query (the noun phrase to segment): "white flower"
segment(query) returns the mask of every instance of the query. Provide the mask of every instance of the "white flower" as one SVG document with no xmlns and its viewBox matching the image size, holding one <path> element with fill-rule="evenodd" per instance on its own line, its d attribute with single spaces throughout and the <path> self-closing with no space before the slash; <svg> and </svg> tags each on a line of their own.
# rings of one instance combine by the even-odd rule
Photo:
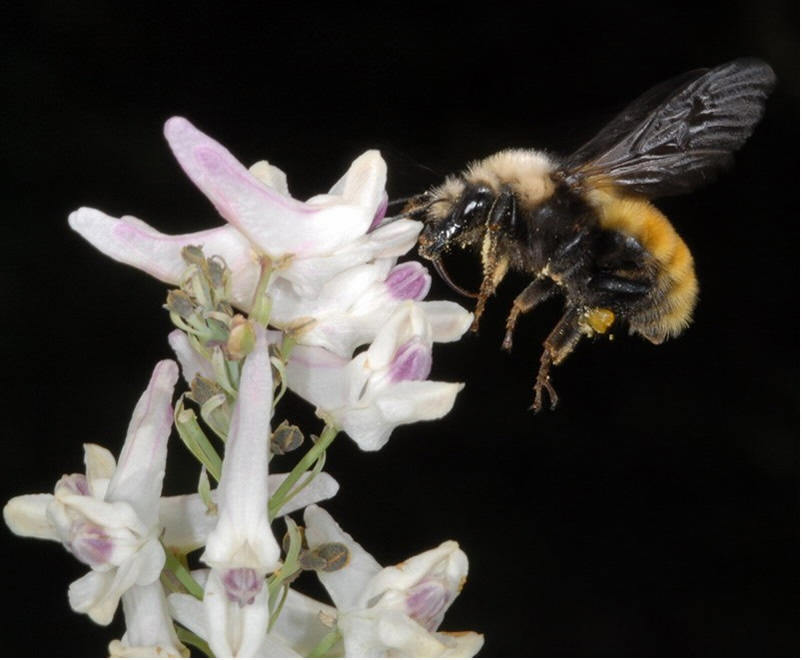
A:
<svg viewBox="0 0 802 660">
<path fill-rule="evenodd" d="M 262 639 L 253 654 L 254 657 L 306 657 L 330 630 L 322 620 L 334 621 L 337 611 L 329 605 L 317 601 L 290 588 L 279 616 L 269 633 L 266 628 L 262 632 Z M 207 616 L 202 602 L 189 595 L 175 593 L 168 597 L 170 612 L 176 621 L 203 639 L 208 639 L 209 632 Z M 208 582 L 210 570 L 200 570 L 192 573 L 194 579 L 200 584 L 205 586 Z"/>
<path fill-rule="evenodd" d="M 219 513 L 216 525 L 206 540 L 206 547 L 201 559 L 211 567 L 203 598 L 210 649 L 218 656 L 252 656 L 262 642 L 269 618 L 268 597 L 265 575 L 279 567 L 280 550 L 271 530 L 268 518 L 268 442 L 273 404 L 272 374 L 265 331 L 257 325 L 255 347 L 245 360 L 242 370 L 239 393 L 232 415 L 217 495 Z"/>
<path fill-rule="evenodd" d="M 346 657 L 473 657 L 483 645 L 483 636 L 473 632 L 455 633 L 436 632 L 446 611 L 461 590 L 468 571 L 467 558 L 454 541 L 447 541 L 436 548 L 411 558 L 396 566 L 383 568 L 321 508 L 312 505 L 305 511 L 306 535 L 310 548 L 326 543 L 342 543 L 349 549 L 349 561 L 343 569 L 330 572 L 319 571 L 318 576 L 330 595 L 337 609 L 337 626 L 343 635 Z"/>
<path fill-rule="evenodd" d="M 451 408 L 463 384 L 427 381 L 431 367 L 433 326 L 425 312 L 425 303 L 408 302 L 401 304 L 381 328 L 368 349 L 348 360 L 322 348 L 298 346 L 294 349 L 286 369 L 289 387 L 303 398 L 314 404 L 322 415 L 348 434 L 364 450 L 377 450 L 386 444 L 393 429 L 399 425 L 443 417 Z M 470 323 L 470 314 L 464 313 L 457 321 L 457 325 Z M 441 326 L 450 324 L 440 317 Z"/>
<path fill-rule="evenodd" d="M 205 545 L 207 538 L 217 525 L 219 515 L 209 511 L 206 503 L 198 493 L 160 498 L 159 524 L 163 528 L 162 541 L 165 546 L 182 554 L 186 554 Z M 329 473 L 322 472 L 313 477 L 309 470 L 300 477 L 299 482 L 303 483 L 312 478 L 305 487 L 276 512 L 277 518 L 288 514 L 314 503 L 333 497 L 339 491 L 339 484 Z M 277 491 L 287 477 L 286 472 L 268 475 L 268 489 L 270 497 Z M 218 490 L 211 490 L 212 502 L 218 503 Z"/>
<path fill-rule="evenodd" d="M 105 625 L 111 621 L 121 596 L 133 586 L 146 586 L 158 580 L 165 558 L 159 539 L 158 511 L 166 458 L 167 442 L 172 424 L 171 398 L 178 375 L 177 365 L 171 361 L 162 361 L 156 365 L 149 384 L 136 406 L 117 466 L 111 453 L 97 445 L 85 444 L 86 474 L 65 475 L 56 485 L 54 494 L 27 495 L 14 498 L 7 503 L 3 511 L 6 523 L 15 534 L 59 541 L 80 560 L 93 569 L 69 587 L 69 603 L 75 611 L 87 613 L 95 622 Z"/>
<path fill-rule="evenodd" d="M 274 260 L 278 279 L 288 283 L 297 297 L 314 298 L 325 283 L 348 268 L 374 260 L 396 257 L 407 252 L 414 244 L 421 227 L 419 222 L 403 220 L 377 226 L 386 206 L 386 165 L 377 151 L 368 151 L 356 160 L 328 194 L 316 196 L 304 203 L 289 197 L 283 173 L 264 162 L 257 163 L 250 172 L 223 147 L 180 117 L 174 117 L 165 124 L 165 136 L 184 170 L 230 224 L 211 230 L 173 236 L 162 234 L 142 221 L 127 215 L 118 220 L 92 208 L 82 208 L 69 215 L 70 226 L 106 255 L 138 268 L 167 283 L 178 284 L 187 266 L 180 252 L 186 245 L 200 245 L 207 256 L 220 255 L 232 271 L 232 303 L 245 310 L 249 309 L 260 270 L 258 257 L 265 254 Z M 279 317 L 286 318 L 279 303 L 274 310 Z"/>
</svg>

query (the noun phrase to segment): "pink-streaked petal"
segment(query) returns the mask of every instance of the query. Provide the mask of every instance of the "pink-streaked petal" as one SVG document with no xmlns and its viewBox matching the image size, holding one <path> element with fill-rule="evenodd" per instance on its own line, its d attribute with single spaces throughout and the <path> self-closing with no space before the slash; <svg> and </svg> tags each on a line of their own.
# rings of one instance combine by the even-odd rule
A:
<svg viewBox="0 0 802 660">
<path fill-rule="evenodd" d="M 232 303 L 244 309 L 249 308 L 259 273 L 259 269 L 253 249 L 247 239 L 233 227 L 225 226 L 209 230 L 179 235 L 165 235 L 138 219 L 128 216 L 118 219 L 95 209 L 84 207 L 70 214 L 69 223 L 72 228 L 101 252 L 117 261 L 134 267 L 164 282 L 177 285 L 188 266 L 181 255 L 182 248 L 190 245 L 200 246 L 207 257 L 220 256 L 232 271 Z"/>
<path fill-rule="evenodd" d="M 386 213 L 389 203 L 389 199 L 385 193 L 374 215 L 374 218 L 370 226 L 369 231 L 376 229 L 381 225 L 386 215 Z"/>
<path fill-rule="evenodd" d="M 340 543 L 345 545 L 349 552 L 349 561 L 342 569 L 331 572 L 318 572 L 318 576 L 338 609 L 342 611 L 365 605 L 360 600 L 369 581 L 381 571 L 381 567 L 375 559 L 334 521 L 330 514 L 320 507 L 312 505 L 306 508 L 304 515 L 306 537 L 311 548 L 327 543 Z"/>
<path fill-rule="evenodd" d="M 413 338 L 398 348 L 389 367 L 389 374 L 391 382 L 395 383 L 403 381 L 416 381 L 425 380 L 429 375 L 432 365 L 432 352 L 431 345 L 424 342 L 417 338 Z"/>
<path fill-rule="evenodd" d="M 296 201 L 265 185 L 255 177 L 221 145 L 195 128 L 190 122 L 180 117 L 173 117 L 165 124 L 165 135 L 181 167 L 204 194 L 210 199 L 221 215 L 269 255 L 278 257 L 289 254 L 304 255 L 328 252 L 351 241 L 367 231 L 374 213 L 356 205 L 344 203 L 316 206 Z"/>
<path fill-rule="evenodd" d="M 207 642 L 216 657 L 255 657 L 264 639 L 270 614 L 268 607 L 268 587 L 262 580 L 262 585 L 250 604 L 240 607 L 230 602 L 228 590 L 224 581 L 227 570 L 212 569 L 205 587 L 203 602 L 206 618 L 206 625 L 208 632 Z"/>
<path fill-rule="evenodd" d="M 141 521 L 148 527 L 156 524 L 158 517 L 158 508 L 165 468 L 168 438 L 172 429 L 173 413 L 171 402 L 174 387 L 178 377 L 178 365 L 170 360 L 163 360 L 156 365 L 149 384 L 135 408 L 116 470 L 107 490 L 106 499 L 110 502 L 127 502 L 135 509 Z"/>
<path fill-rule="evenodd" d="M 414 261 L 401 264 L 392 269 L 385 280 L 385 284 L 391 297 L 397 300 L 405 300 L 409 299 L 420 300 L 424 298 L 430 289 L 431 277 L 425 267 Z"/>
<path fill-rule="evenodd" d="M 203 560 L 214 568 L 252 568 L 263 574 L 276 569 L 280 552 L 267 520 L 268 490 L 268 442 L 273 402 L 271 366 L 264 329 L 255 325 L 256 345 L 245 360 L 240 381 L 239 394 L 232 415 L 218 492 L 219 522 L 208 538 Z"/>
<path fill-rule="evenodd" d="M 399 346 L 412 338 L 418 338 L 425 342 L 431 342 L 429 324 L 418 303 L 411 301 L 405 301 L 400 303 L 392 315 L 382 327 L 367 351 L 366 358 L 366 367 L 374 371 L 389 366 Z"/>
</svg>

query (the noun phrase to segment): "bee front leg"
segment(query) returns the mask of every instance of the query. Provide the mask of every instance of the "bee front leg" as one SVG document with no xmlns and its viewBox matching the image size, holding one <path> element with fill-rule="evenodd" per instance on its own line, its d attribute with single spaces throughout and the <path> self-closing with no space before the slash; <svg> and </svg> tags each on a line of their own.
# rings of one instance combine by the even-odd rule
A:
<svg viewBox="0 0 802 660">
<path fill-rule="evenodd" d="M 556 407 L 558 400 L 557 394 L 550 380 L 550 369 L 552 365 L 559 365 L 574 349 L 585 333 L 581 322 L 583 311 L 575 307 L 570 307 L 544 342 L 544 351 L 541 357 L 537 379 L 534 387 L 535 397 L 532 408 L 537 413 L 542 409 L 543 401 L 543 391 L 547 391 L 550 401 L 552 410 Z"/>
<path fill-rule="evenodd" d="M 471 327 L 471 332 L 478 332 L 480 318 L 483 314 L 487 300 L 494 292 L 508 271 L 509 265 L 509 259 L 500 253 L 498 247 L 498 231 L 487 230 L 483 242 L 482 252 L 483 278 L 474 312 L 474 320 Z"/>
<path fill-rule="evenodd" d="M 506 331 L 502 346 L 502 350 L 511 351 L 513 344 L 513 336 L 518 317 L 523 313 L 527 313 L 543 301 L 555 294 L 557 290 L 556 284 L 551 279 L 541 278 L 533 281 L 516 297 L 514 301 L 506 322 Z"/>
</svg>

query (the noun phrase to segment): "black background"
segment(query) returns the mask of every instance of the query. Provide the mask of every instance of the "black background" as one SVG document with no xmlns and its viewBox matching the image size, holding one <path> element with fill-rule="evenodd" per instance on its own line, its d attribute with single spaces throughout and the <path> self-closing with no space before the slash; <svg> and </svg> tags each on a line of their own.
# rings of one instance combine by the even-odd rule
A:
<svg viewBox="0 0 802 660">
<path fill-rule="evenodd" d="M 163 285 L 103 257 L 68 229 L 65 216 L 80 205 L 139 216 L 167 232 L 191 231 L 220 223 L 212 207 L 180 172 L 160 134 L 163 121 L 173 114 L 184 114 L 248 164 L 265 157 L 288 172 L 292 192 L 301 198 L 327 189 L 363 149 L 379 147 L 389 164 L 391 198 L 419 192 L 470 160 L 513 145 L 569 152 L 645 88 L 683 71 L 745 55 L 761 56 L 774 66 L 780 80 L 764 119 L 728 176 L 695 194 L 660 201 L 695 254 L 702 293 L 694 324 L 682 337 L 657 347 L 627 336 L 583 346 L 553 376 L 562 400 L 557 410 L 535 416 L 528 410 L 541 342 L 561 314 L 556 302 L 521 320 L 512 356 L 499 351 L 508 305 L 525 281 L 511 277 L 490 305 L 479 336 L 435 348 L 434 378 L 468 381 L 451 415 L 438 422 L 400 428 L 382 452 L 364 455 L 345 437 L 336 440 L 327 465 L 343 488 L 328 510 L 384 564 L 393 563 L 453 537 L 472 562 L 467 587 L 448 613 L 443 629 L 485 632 L 484 656 L 798 656 L 798 18 L 797 3 L 763 0 L 688 5 L 544 3 L 426 6 L 364 4 L 360 9 L 270 6 L 262 13 L 229 3 L 156 9 L 139 3 L 29 3 L 4 18 L 2 86 L 10 94 L 1 110 L 4 147 L 2 305 L 4 460 L 1 496 L 50 491 L 61 473 L 81 471 L 81 442 L 96 442 L 119 452 L 131 410 L 156 360 L 169 357 Z M 65 588 L 85 570 L 57 544 L 17 539 L 4 530 L 5 655 L 104 655 L 107 642 L 123 632 L 121 617 L 106 631 L 68 609 Z M 168 494 L 192 490 L 196 475 L 177 440 L 168 461 Z M 293 403 L 283 411 L 313 431 L 318 427 L 305 404 Z M 455 264 L 455 276 L 467 285 L 478 280 L 478 265 Z M 435 280 L 430 298 L 454 298 L 454 293 Z"/>
</svg>

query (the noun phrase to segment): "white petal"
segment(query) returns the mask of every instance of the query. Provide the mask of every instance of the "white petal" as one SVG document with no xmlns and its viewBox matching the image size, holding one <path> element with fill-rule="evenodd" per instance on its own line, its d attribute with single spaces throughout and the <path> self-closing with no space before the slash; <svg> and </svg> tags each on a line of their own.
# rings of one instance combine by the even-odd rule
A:
<svg viewBox="0 0 802 660">
<path fill-rule="evenodd" d="M 418 221 L 400 220 L 391 223 L 354 240 L 330 254 L 306 256 L 302 255 L 290 261 L 286 269 L 281 271 L 281 276 L 294 284 L 298 294 L 307 297 L 313 297 L 317 295 L 324 284 L 336 274 L 354 266 L 378 259 L 393 258 L 406 254 L 415 244 L 422 225 Z"/>
<path fill-rule="evenodd" d="M 181 651 L 186 649 L 178 639 L 169 613 L 166 599 L 160 583 L 156 582 L 147 586 L 134 586 L 122 596 L 122 602 L 126 625 L 125 646 L 131 649 L 151 649 L 155 657 L 181 657 Z"/>
<path fill-rule="evenodd" d="M 355 266 L 332 276 L 313 299 L 299 295 L 294 287 L 289 281 L 279 278 L 271 289 L 273 304 L 270 322 L 282 327 L 297 324 L 299 320 L 309 317 L 319 318 L 323 315 L 339 311 L 346 311 L 356 304 L 375 283 L 384 279 L 391 265 L 389 260 L 380 260 L 376 262 Z"/>
<path fill-rule="evenodd" d="M 406 657 L 470 657 L 478 651 L 483 642 L 482 636 L 475 633 L 447 634 L 430 633 L 408 617 L 399 612 L 385 612 L 377 622 L 377 629 L 378 635 L 384 647 L 390 651 L 387 655 Z"/>
<path fill-rule="evenodd" d="M 330 189 L 330 194 L 342 196 L 346 202 L 357 204 L 370 211 L 372 218 L 383 199 L 387 172 L 386 164 L 378 150 L 369 150 L 364 153 L 353 162 L 344 176 Z"/>
<path fill-rule="evenodd" d="M 278 564 L 280 551 L 267 520 L 268 492 L 268 442 L 273 401 L 271 366 L 264 329 L 255 326 L 257 338 L 255 348 L 246 358 L 241 375 L 239 394 L 232 415 L 218 492 L 219 517 L 217 526 L 208 538 L 203 560 L 213 567 L 243 567 L 252 568 L 263 574 L 274 570 Z"/>
<path fill-rule="evenodd" d="M 321 472 L 299 493 L 277 511 L 276 515 L 279 517 L 303 508 L 320 501 L 332 498 L 339 491 L 339 484 L 331 475 L 325 472 Z M 286 478 L 288 474 L 276 474 L 269 477 L 271 495 L 277 490 Z M 308 477 L 309 471 L 300 477 L 299 483 L 303 483 Z"/>
<path fill-rule="evenodd" d="M 168 596 L 168 602 L 170 614 L 178 623 L 206 641 L 208 638 L 208 633 L 205 609 L 202 601 L 188 594 L 173 593 Z"/>
<path fill-rule="evenodd" d="M 374 402 L 380 411 L 384 419 L 396 425 L 433 420 L 442 417 L 450 411 L 453 406 L 456 396 L 464 385 L 460 383 L 451 383 L 432 381 L 402 381 L 391 385 L 376 396 Z"/>
<path fill-rule="evenodd" d="M 325 410 L 333 410 L 347 403 L 347 394 L 350 388 L 350 375 L 348 369 L 348 360 L 322 348 L 302 346 L 296 346 L 293 350 L 286 368 L 289 389 L 314 405 Z"/>
<path fill-rule="evenodd" d="M 68 597 L 71 608 L 76 612 L 87 613 L 94 622 L 100 625 L 109 625 L 116 611 L 120 595 L 112 589 L 115 579 L 115 572 L 111 571 L 102 573 L 95 571 L 91 571 L 72 583 L 68 590 Z"/>
<path fill-rule="evenodd" d="M 290 197 L 287 181 L 287 176 L 282 170 L 264 160 L 254 163 L 249 169 L 249 172 L 260 181 L 267 186 L 288 197 Z"/>
<path fill-rule="evenodd" d="M 207 257 L 221 256 L 232 271 L 232 298 L 235 305 L 244 309 L 248 309 L 260 271 L 248 239 L 233 227 L 225 226 L 210 230 L 180 235 L 169 235 L 163 234 L 137 218 L 126 216 L 120 219 L 112 217 L 98 210 L 84 207 L 70 214 L 69 223 L 71 227 L 104 254 L 119 262 L 135 267 L 164 282 L 177 285 L 188 266 L 180 254 L 187 245 L 200 246 Z"/>
<path fill-rule="evenodd" d="M 14 497 L 3 507 L 3 516 L 6 524 L 15 535 L 48 540 L 60 541 L 60 537 L 47 515 L 47 508 L 54 499 L 52 494 L 32 494 Z"/>
<path fill-rule="evenodd" d="M 184 379 L 187 384 L 191 384 L 197 374 L 215 383 L 216 379 L 211 363 L 196 352 L 192 346 L 186 334 L 182 331 L 177 329 L 168 334 L 168 343 L 173 350 L 180 365 L 182 374 Z"/>
<path fill-rule="evenodd" d="M 122 501 L 130 503 L 147 527 L 154 525 L 158 518 L 158 508 L 165 468 L 168 438 L 172 427 L 173 415 L 171 402 L 174 386 L 178 378 L 178 366 L 172 360 L 163 360 L 156 365 L 149 384 L 136 406 L 127 433 L 126 440 L 119 459 L 117 468 L 107 490 L 106 499 L 110 502 Z"/>
<path fill-rule="evenodd" d="M 361 604 L 364 590 L 369 581 L 380 571 L 382 566 L 348 534 L 339 526 L 327 512 L 318 506 L 313 505 L 306 508 L 304 515 L 306 527 L 306 535 L 310 548 L 326 543 L 342 543 L 348 548 L 349 554 L 348 563 L 342 569 L 331 572 L 318 572 L 318 576 L 334 602 L 338 610 L 353 609 Z"/>
<path fill-rule="evenodd" d="M 176 549 L 185 554 L 203 546 L 217 523 L 217 516 L 208 513 L 206 505 L 198 494 L 167 497 L 161 498 L 159 513 L 159 524 L 164 529 L 162 541 L 167 548 Z"/>
<path fill-rule="evenodd" d="M 433 341 L 442 343 L 456 341 L 461 338 L 471 325 L 474 315 L 455 303 L 448 301 L 423 301 L 418 304 L 424 313 L 431 326 Z"/>
<path fill-rule="evenodd" d="M 383 447 L 396 427 L 404 424 L 437 419 L 448 413 L 453 406 L 457 394 L 462 388 L 463 384 L 426 381 L 403 381 L 386 386 L 379 391 L 369 405 L 358 407 L 342 408 L 336 412 L 335 419 L 342 429 L 363 451 L 374 451 Z"/>
<path fill-rule="evenodd" d="M 273 628 L 272 632 L 285 642 L 302 656 L 307 656 L 331 629 L 322 623 L 320 615 L 322 612 L 329 620 L 334 620 L 338 614 L 335 608 L 308 597 L 294 590 L 290 589 L 280 614 Z"/>
<path fill-rule="evenodd" d="M 112 453 L 107 449 L 98 445 L 89 443 L 84 443 L 84 462 L 86 469 L 86 476 L 92 496 L 103 498 L 107 492 L 108 484 L 116 469 L 116 462 Z M 102 492 L 97 492 L 99 487 Z"/>
<path fill-rule="evenodd" d="M 276 257 L 289 254 L 306 255 L 331 251 L 365 233 L 372 219 L 371 214 L 357 205 L 344 203 L 316 206 L 295 201 L 265 185 L 250 173 L 221 145 L 199 131 L 185 119 L 173 116 L 165 125 L 165 135 L 177 159 L 186 173 L 215 206 L 221 215 L 269 255 Z"/>
</svg>

